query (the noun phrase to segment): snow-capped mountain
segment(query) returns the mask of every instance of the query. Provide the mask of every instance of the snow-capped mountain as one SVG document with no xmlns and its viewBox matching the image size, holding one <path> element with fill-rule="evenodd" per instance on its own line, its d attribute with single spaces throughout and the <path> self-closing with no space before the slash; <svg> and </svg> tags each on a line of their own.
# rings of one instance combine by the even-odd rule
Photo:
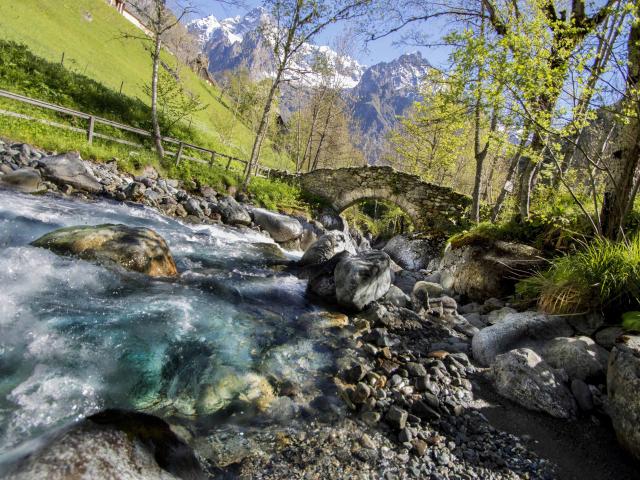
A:
<svg viewBox="0 0 640 480">
<path fill-rule="evenodd" d="M 321 75 L 312 73 L 312 65 L 320 58 L 332 65 L 337 73 L 335 85 L 344 90 L 346 99 L 351 108 L 363 150 L 370 163 L 377 163 L 386 132 L 397 124 L 397 116 L 404 114 L 418 97 L 418 85 L 431 66 L 419 53 L 406 54 L 389 62 L 383 62 L 367 68 L 348 56 L 340 55 L 329 47 L 309 44 L 304 46 L 287 75 L 291 84 L 304 87 L 314 87 L 322 81 Z M 192 21 L 186 27 L 197 38 L 209 60 L 209 71 L 216 77 L 225 72 L 245 68 L 255 81 L 275 75 L 274 62 L 271 49 L 261 32 L 268 31 L 274 20 L 264 8 L 258 6 L 244 15 L 220 20 L 211 16 Z M 287 105 L 293 97 L 285 85 L 280 105 L 285 120 L 295 104 Z"/>
<path fill-rule="evenodd" d="M 215 76 L 223 72 L 240 68 L 246 68 L 254 79 L 259 80 L 274 75 L 274 63 L 271 51 L 262 33 L 273 25 L 273 19 L 263 7 L 256 7 L 243 16 L 238 16 L 219 20 L 213 15 L 190 22 L 187 26 L 188 30 L 197 37 L 205 53 L 209 58 L 210 71 Z M 338 73 L 337 83 L 343 88 L 352 88 L 358 83 L 364 69 L 356 60 L 347 56 L 341 56 L 329 47 L 308 44 L 304 46 L 295 59 L 287 75 L 290 80 L 303 85 L 313 86 L 319 84 L 322 80 L 321 76 L 313 73 L 312 65 L 320 58 L 329 63 Z"/>
<path fill-rule="evenodd" d="M 385 134 L 397 124 L 397 117 L 403 115 L 419 97 L 419 84 L 432 66 L 419 52 L 402 55 L 389 62 L 383 62 L 372 66 L 365 70 L 358 84 L 348 94 L 348 98 L 351 105 L 354 118 L 358 121 L 363 140 L 361 145 L 370 163 L 375 163 L 380 153 Z"/>
</svg>

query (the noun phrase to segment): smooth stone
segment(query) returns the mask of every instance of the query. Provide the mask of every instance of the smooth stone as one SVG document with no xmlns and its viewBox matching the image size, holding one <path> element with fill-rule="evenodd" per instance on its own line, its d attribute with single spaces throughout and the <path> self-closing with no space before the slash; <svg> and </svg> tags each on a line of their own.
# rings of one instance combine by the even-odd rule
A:
<svg viewBox="0 0 640 480">
<path fill-rule="evenodd" d="M 531 410 L 544 412 L 558 418 L 571 418 L 575 416 L 576 410 L 576 404 L 573 396 L 557 372 L 536 353 L 530 349 L 519 348 L 497 356 L 489 371 L 489 375 L 498 393 L 507 398 Z"/>
<path fill-rule="evenodd" d="M 390 259 L 386 253 L 372 250 L 354 256 L 343 258 L 337 265 L 334 273 L 336 289 L 336 297 L 339 304 L 352 309 L 361 310 L 368 304 L 380 298 L 386 294 L 391 284 Z"/>
<path fill-rule="evenodd" d="M 298 220 L 292 217 L 272 212 L 268 210 L 260 208 L 255 208 L 251 210 L 254 223 L 269 233 L 272 238 L 277 242 L 290 242 L 299 238 L 303 232 L 302 226 Z"/>
<path fill-rule="evenodd" d="M 604 379 L 605 373 L 607 367 L 608 353 L 604 348 L 594 342 L 591 338 L 584 336 L 578 337 L 561 337 L 553 339 L 546 344 L 542 355 L 546 362 L 556 369 L 563 368 L 572 379 L 576 378 L 585 381 L 590 379 L 597 380 Z"/>
<path fill-rule="evenodd" d="M 61 186 L 67 184 L 77 189 L 93 193 L 101 192 L 103 188 L 93 174 L 87 167 L 77 152 L 70 152 L 64 154 L 45 157 L 39 160 L 38 164 L 41 168 L 43 177 Z"/>
<path fill-rule="evenodd" d="M 472 350 L 474 358 L 483 366 L 489 366 L 498 355 L 520 346 L 523 342 L 543 340 L 548 340 L 558 337 L 572 336 L 573 330 L 566 322 L 564 318 L 556 316 L 549 316 L 542 313 L 530 311 L 531 312 L 514 313 L 508 314 L 501 322 L 483 329 L 473 336 L 472 343 Z"/>
<path fill-rule="evenodd" d="M 46 187 L 43 183 L 40 173 L 36 170 L 31 168 L 23 168 L 1 176 L 0 177 L 0 185 L 16 190 L 23 193 L 37 193 L 46 191 Z"/>
<path fill-rule="evenodd" d="M 32 246 L 46 248 L 60 255 L 68 255 L 99 262 L 113 262 L 127 269 L 158 277 L 174 277 L 178 275 L 177 268 L 168 246 L 162 237 L 152 230 L 141 227 L 133 227 L 117 224 L 105 224 L 94 226 L 83 226 L 62 228 L 49 233 L 32 242 Z"/>
</svg>

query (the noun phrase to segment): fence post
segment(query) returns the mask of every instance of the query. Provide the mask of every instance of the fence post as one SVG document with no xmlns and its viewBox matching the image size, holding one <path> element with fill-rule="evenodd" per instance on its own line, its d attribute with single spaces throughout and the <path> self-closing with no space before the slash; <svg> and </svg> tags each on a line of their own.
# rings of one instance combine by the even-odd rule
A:
<svg viewBox="0 0 640 480">
<path fill-rule="evenodd" d="M 215 163 L 216 152 L 214 151 L 212 151 L 211 154 L 210 164 L 212 167 Z"/>
<path fill-rule="evenodd" d="M 229 170 L 232 159 L 232 157 L 229 157 L 229 159 L 226 166 L 225 170 Z"/>
<path fill-rule="evenodd" d="M 176 166 L 178 166 L 179 162 L 180 162 L 183 150 L 183 142 L 180 142 L 178 151 L 176 157 Z"/>
<path fill-rule="evenodd" d="M 89 144 L 92 144 L 94 135 L 95 119 L 94 115 L 89 117 L 89 122 L 87 134 L 87 140 Z"/>
</svg>

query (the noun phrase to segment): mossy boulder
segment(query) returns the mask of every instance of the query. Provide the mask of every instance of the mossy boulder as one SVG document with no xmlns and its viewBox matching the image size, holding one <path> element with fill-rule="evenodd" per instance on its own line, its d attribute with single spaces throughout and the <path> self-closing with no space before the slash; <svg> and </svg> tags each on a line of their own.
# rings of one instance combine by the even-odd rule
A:
<svg viewBox="0 0 640 480">
<path fill-rule="evenodd" d="M 87 260 L 102 263 L 115 263 L 126 269 L 143 273 L 155 277 L 173 277 L 178 275 L 177 268 L 168 246 L 163 238 L 151 229 L 140 227 L 131 227 L 119 224 L 105 224 L 94 226 L 79 226 L 63 228 L 49 233 L 32 242 L 32 246 L 46 248 L 60 255 L 74 256 Z"/>
</svg>

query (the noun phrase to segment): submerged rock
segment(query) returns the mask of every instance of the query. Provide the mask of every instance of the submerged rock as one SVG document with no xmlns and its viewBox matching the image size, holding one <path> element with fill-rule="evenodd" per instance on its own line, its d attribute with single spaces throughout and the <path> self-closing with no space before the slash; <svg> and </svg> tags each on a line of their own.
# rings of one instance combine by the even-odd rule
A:
<svg viewBox="0 0 640 480">
<path fill-rule="evenodd" d="M 115 224 L 105 224 L 96 226 L 83 226 L 62 228 L 49 233 L 32 242 L 32 246 L 46 248 L 60 255 L 71 255 L 87 260 L 113 262 L 127 269 L 158 277 L 167 276 L 178 276 L 176 265 L 167 245 L 163 238 L 151 229 Z"/>
<path fill-rule="evenodd" d="M 335 273 L 336 297 L 339 303 L 346 307 L 361 310 L 368 304 L 380 298 L 386 294 L 391 284 L 390 258 L 385 252 L 373 250 L 367 252 L 363 252 L 357 255 L 345 258 L 336 266 Z"/>
<path fill-rule="evenodd" d="M 77 189 L 86 191 L 92 193 L 99 193 L 104 189 L 93 174 L 87 167 L 77 152 L 70 152 L 64 154 L 46 157 L 39 160 L 42 173 L 45 178 L 61 186 L 67 184 Z"/>
<path fill-rule="evenodd" d="M 503 396 L 529 409 L 544 412 L 559 418 L 571 418 L 575 416 L 576 410 L 576 404 L 573 396 L 560 377 L 540 356 L 530 349 L 520 348 L 497 356 L 495 362 L 492 366 L 489 375 L 497 391 Z"/>
<path fill-rule="evenodd" d="M 276 242 L 290 242 L 299 238 L 303 232 L 303 227 L 297 219 L 289 216 L 276 213 L 260 208 L 254 208 L 251 212 L 256 225 L 267 231 Z"/>
<path fill-rule="evenodd" d="M 625 335 L 620 338 L 612 349 L 609 357 L 607 377 L 607 390 L 609 402 L 609 412 L 615 432 L 619 441 L 636 459 L 640 459 L 640 396 L 637 392 L 640 392 L 640 336 Z"/>
<path fill-rule="evenodd" d="M 168 424 L 159 418 L 146 414 L 121 410 L 106 410 L 90 417 L 68 430 L 52 438 L 48 444 L 17 463 L 11 470 L 6 478 L 17 480 L 45 479 L 52 480 L 81 479 L 81 478 L 135 480 L 151 479 L 168 480 L 180 478 L 185 479 L 202 479 L 206 477 L 191 448 L 173 432 Z"/>
<path fill-rule="evenodd" d="M 25 193 L 37 193 L 46 191 L 46 187 L 42 182 L 42 178 L 37 170 L 30 168 L 23 168 L 1 176 L 0 177 L 0 185 Z"/>
</svg>

